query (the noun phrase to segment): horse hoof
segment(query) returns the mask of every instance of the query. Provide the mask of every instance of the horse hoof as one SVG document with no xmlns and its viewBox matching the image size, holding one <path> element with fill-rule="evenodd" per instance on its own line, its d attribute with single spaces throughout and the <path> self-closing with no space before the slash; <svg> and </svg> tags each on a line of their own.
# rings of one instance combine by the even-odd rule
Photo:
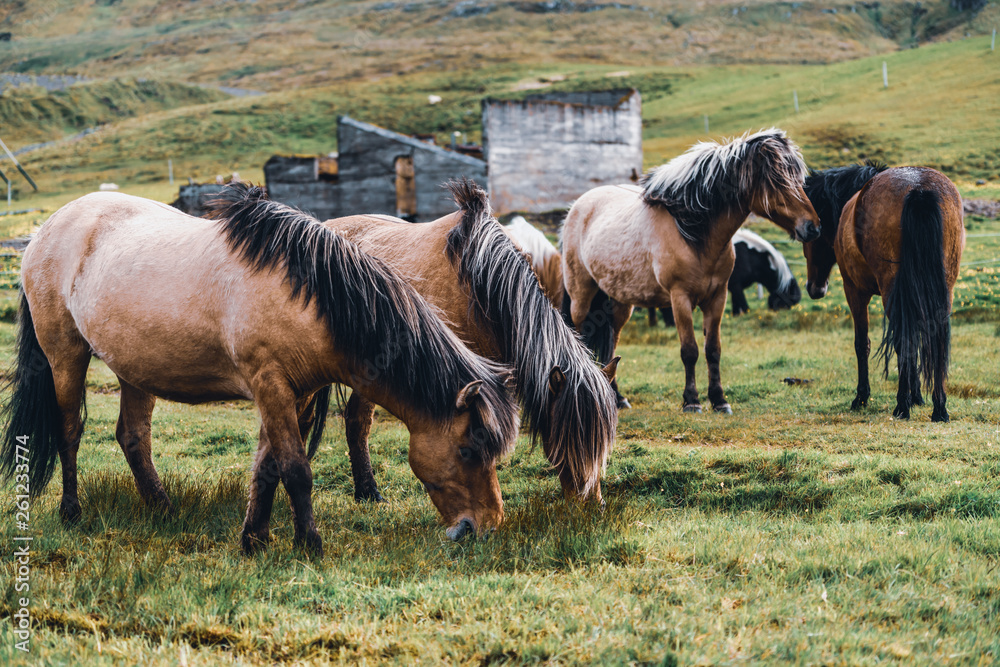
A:
<svg viewBox="0 0 1000 667">
<path fill-rule="evenodd" d="M 702 413 L 702 406 L 699 404 L 688 404 L 683 407 L 683 412 L 690 413 Z"/>
<path fill-rule="evenodd" d="M 910 416 L 908 408 L 904 408 L 898 405 L 893 412 L 893 417 L 896 419 L 909 419 Z"/>
<path fill-rule="evenodd" d="M 713 406 L 713 410 L 718 413 L 720 413 L 732 415 L 733 413 L 731 406 L 727 403 L 724 404 Z"/>
<path fill-rule="evenodd" d="M 617 407 L 620 410 L 625 409 L 629 409 L 632 407 L 630 403 L 624 396 L 618 398 Z"/>
<path fill-rule="evenodd" d="M 243 533 L 241 540 L 241 545 L 243 554 L 248 557 L 253 556 L 266 550 L 268 546 L 270 539 L 269 533 L 260 534 L 252 533 Z"/>
<path fill-rule="evenodd" d="M 862 400 L 855 398 L 851 405 L 851 410 L 856 411 L 866 407 L 867 401 Z"/>
<path fill-rule="evenodd" d="M 940 422 L 942 423 L 951 421 L 948 412 L 943 409 L 939 413 L 936 409 L 933 413 L 931 418 L 932 422 Z"/>
<path fill-rule="evenodd" d="M 386 502 L 384 498 L 380 493 L 378 489 L 361 492 L 356 492 L 354 497 L 356 502 L 361 503 L 382 503 Z"/>
<path fill-rule="evenodd" d="M 79 522 L 82 513 L 79 503 L 75 501 L 71 502 L 63 501 L 60 506 L 59 514 L 63 523 L 69 525 Z"/>
<path fill-rule="evenodd" d="M 294 540 L 295 546 L 304 549 L 313 556 L 317 558 L 322 558 L 324 553 L 322 539 L 318 533 L 314 531 L 310 531 L 303 536 L 296 536 Z"/>
</svg>

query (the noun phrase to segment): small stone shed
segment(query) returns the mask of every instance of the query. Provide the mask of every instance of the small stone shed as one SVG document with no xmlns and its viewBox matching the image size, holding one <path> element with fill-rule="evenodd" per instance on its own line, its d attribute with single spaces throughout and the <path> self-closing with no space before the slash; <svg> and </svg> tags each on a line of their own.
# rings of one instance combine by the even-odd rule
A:
<svg viewBox="0 0 1000 667">
<path fill-rule="evenodd" d="M 569 207 L 583 192 L 600 185 L 634 182 L 642 175 L 642 131 L 641 98 L 638 89 L 624 88 L 610 91 L 549 93 L 528 96 L 522 100 L 485 99 L 482 104 L 484 154 L 489 167 L 489 190 L 494 208 L 500 213 L 515 211 L 538 213 Z"/>
<path fill-rule="evenodd" d="M 412 221 L 430 221 L 455 211 L 455 206 L 443 184 L 451 179 L 466 176 L 485 187 L 487 183 L 487 164 L 482 160 L 345 116 L 338 118 L 338 153 L 336 157 L 273 156 L 264 166 L 266 185 L 271 198 L 300 208 L 321 220 L 360 213 L 377 213 L 393 215 Z"/>
</svg>

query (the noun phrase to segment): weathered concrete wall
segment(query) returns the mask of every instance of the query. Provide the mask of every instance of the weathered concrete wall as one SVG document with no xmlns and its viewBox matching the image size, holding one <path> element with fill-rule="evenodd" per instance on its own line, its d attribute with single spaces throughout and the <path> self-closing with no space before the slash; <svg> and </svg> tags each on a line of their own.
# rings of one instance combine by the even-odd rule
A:
<svg viewBox="0 0 1000 667">
<path fill-rule="evenodd" d="M 485 100 L 483 104 L 483 134 L 486 159 L 489 165 L 489 189 L 494 206 L 498 212 L 525 211 L 537 213 L 570 206 L 583 192 L 600 185 L 630 182 L 642 175 L 641 99 L 637 90 L 621 90 L 598 93 L 564 93 L 533 96 L 522 101 Z"/>
<path fill-rule="evenodd" d="M 456 207 L 442 185 L 450 179 L 467 176 L 486 188 L 486 162 L 457 153 L 347 117 L 341 117 L 338 128 L 339 171 L 342 215 L 365 213 L 378 213 L 396 215 L 396 158 L 404 156 L 412 157 L 415 175 L 417 221 L 430 221 L 454 211 Z"/>
<path fill-rule="evenodd" d="M 205 204 L 219 194 L 224 186 L 216 183 L 209 184 L 193 184 L 180 186 L 178 199 L 172 203 L 172 206 L 184 212 L 197 217 L 201 217 L 206 213 Z"/>
<path fill-rule="evenodd" d="M 318 158 L 314 157 L 282 156 L 272 156 L 264 166 L 265 179 L 269 197 L 273 200 L 293 206 L 321 220 L 337 217 L 341 208 L 340 201 L 340 192 L 337 182 L 319 179 Z"/>
</svg>

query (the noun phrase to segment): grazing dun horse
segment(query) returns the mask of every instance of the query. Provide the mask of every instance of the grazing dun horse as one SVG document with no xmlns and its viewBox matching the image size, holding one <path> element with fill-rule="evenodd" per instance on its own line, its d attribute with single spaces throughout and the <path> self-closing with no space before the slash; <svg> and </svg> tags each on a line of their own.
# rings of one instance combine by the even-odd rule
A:
<svg viewBox="0 0 1000 667">
<path fill-rule="evenodd" d="M 965 241 L 962 200 L 957 189 L 946 176 L 930 168 L 914 167 L 889 168 L 872 162 L 810 173 L 805 189 L 821 217 L 823 228 L 821 238 L 804 246 L 808 274 L 807 291 L 813 299 L 826 296 L 831 268 L 838 263 L 854 324 L 858 382 L 852 410 L 866 406 L 870 396 L 868 360 L 870 350 L 868 305 L 873 295 L 881 295 L 886 320 L 879 350 L 887 377 L 892 354 L 896 354 L 899 376 L 895 418 L 908 418 L 912 405 L 922 405 L 921 381 L 932 387 L 933 421 L 947 421 L 945 382 L 948 371 L 952 296 Z"/>
<path fill-rule="evenodd" d="M 290 496 L 296 543 L 322 554 L 311 503 L 312 475 L 303 436 L 311 423 L 321 429 L 329 393 L 315 394 L 335 382 L 358 388 L 399 417 L 410 428 L 410 467 L 427 488 L 453 539 L 502 521 L 502 502 L 495 471 L 496 460 L 513 447 L 517 432 L 517 404 L 506 387 L 510 372 L 472 353 L 451 333 L 412 288 L 385 265 L 299 211 L 267 200 L 263 189 L 239 183 L 224 189 L 213 220 L 196 219 L 163 204 L 122 194 L 90 194 L 62 207 L 41 229 L 24 253 L 17 367 L 0 458 L 0 470 L 11 475 L 18 460 L 18 436 L 27 436 L 31 494 L 40 494 L 52 474 L 57 453 L 62 463 L 63 491 L 60 511 L 65 520 L 75 521 L 81 513 L 77 492 L 77 454 L 82 431 L 86 372 L 92 355 L 102 359 L 121 381 L 121 405 L 116 434 L 145 502 L 169 511 L 170 503 L 151 460 L 151 418 L 156 397 L 188 403 L 240 399 L 256 401 L 262 424 L 241 540 L 245 553 L 267 544 L 272 503 L 279 480 Z"/>
<path fill-rule="evenodd" d="M 611 358 L 603 370 L 594 363 L 589 353 L 545 297 L 528 262 L 492 216 L 486 192 L 468 180 L 449 185 L 461 210 L 430 223 L 410 224 L 385 216 L 361 215 L 331 220 L 323 223 L 405 276 L 426 300 L 442 311 L 448 324 L 480 354 L 515 367 L 516 390 L 525 411 L 530 435 L 541 439 L 544 453 L 557 471 L 566 496 L 601 501 L 600 476 L 614 439 L 618 417 L 611 383 L 619 360 Z M 356 499 L 381 499 L 371 468 L 367 442 L 374 406 L 364 390 L 353 393 L 345 412 Z"/>
<path fill-rule="evenodd" d="M 562 231 L 564 293 L 563 314 L 577 328 L 600 361 L 611 359 L 621 330 L 635 306 L 653 308 L 670 306 L 677 326 L 686 378 L 683 400 L 684 411 L 702 411 L 694 378 L 698 353 L 692 318 L 693 308 L 700 307 L 704 313 L 705 351 L 709 374 L 708 396 L 715 411 L 731 413 L 720 379 L 720 328 L 734 256 L 731 240 L 750 212 L 766 217 L 802 241 L 810 241 L 819 236 L 818 218 L 801 187 L 807 171 L 797 146 L 781 130 L 773 129 L 747 134 L 726 143 L 703 142 L 644 176 L 641 187 L 627 185 L 598 187 L 583 194 L 570 209 Z M 629 403 L 620 397 L 621 408 Z"/>
</svg>

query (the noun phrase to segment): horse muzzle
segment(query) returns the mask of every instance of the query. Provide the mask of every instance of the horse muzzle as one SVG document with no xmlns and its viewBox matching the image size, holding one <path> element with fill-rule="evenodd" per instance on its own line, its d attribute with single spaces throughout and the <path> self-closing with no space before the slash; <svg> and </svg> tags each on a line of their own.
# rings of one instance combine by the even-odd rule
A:
<svg viewBox="0 0 1000 667">
<path fill-rule="evenodd" d="M 818 299 L 822 298 L 827 294 L 828 288 L 828 283 L 818 285 L 810 281 L 811 282 L 807 282 L 807 292 L 812 299 Z"/>
<path fill-rule="evenodd" d="M 449 539 L 455 542 L 459 542 L 469 535 L 475 535 L 477 531 L 474 523 L 470 518 L 464 517 L 457 524 L 447 529 L 446 533 Z"/>
<path fill-rule="evenodd" d="M 811 242 L 817 240 L 820 236 L 821 231 L 820 226 L 810 219 L 797 223 L 795 230 L 796 239 L 803 243 Z"/>
</svg>

